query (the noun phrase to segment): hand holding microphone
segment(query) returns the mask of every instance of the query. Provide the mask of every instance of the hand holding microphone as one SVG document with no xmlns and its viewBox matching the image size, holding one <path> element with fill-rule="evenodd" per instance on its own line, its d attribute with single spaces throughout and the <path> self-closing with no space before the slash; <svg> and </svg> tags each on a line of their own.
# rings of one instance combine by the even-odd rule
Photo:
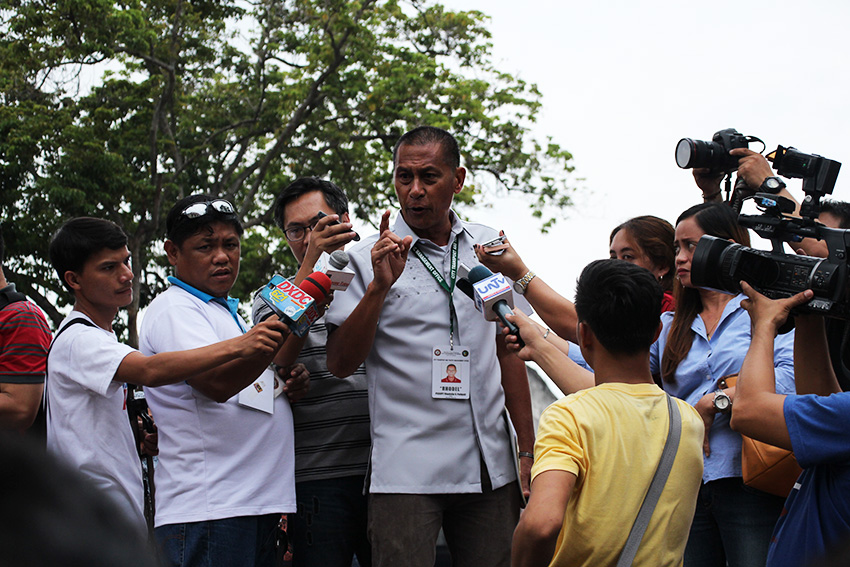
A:
<svg viewBox="0 0 850 567">
<path fill-rule="evenodd" d="M 478 265 L 470 270 L 468 276 L 468 283 L 471 284 L 473 294 L 472 297 L 478 310 L 484 313 L 486 319 L 494 321 L 498 320 L 509 330 L 509 334 L 515 335 L 520 346 L 524 346 L 519 329 L 515 324 L 507 319 L 507 315 L 512 314 L 513 302 L 513 294 L 511 285 L 502 274 L 493 274 L 489 269 L 482 265 Z M 457 287 L 467 294 L 469 287 L 462 277 L 457 283 Z"/>
<path fill-rule="evenodd" d="M 329 295 L 331 284 L 327 275 L 321 272 L 314 272 L 302 281 L 300 288 L 279 275 L 275 275 L 272 279 L 260 292 L 261 299 L 266 302 L 275 314 L 290 327 L 293 334 L 300 337 L 305 336 L 311 326 L 323 313 L 315 305 Z"/>
</svg>

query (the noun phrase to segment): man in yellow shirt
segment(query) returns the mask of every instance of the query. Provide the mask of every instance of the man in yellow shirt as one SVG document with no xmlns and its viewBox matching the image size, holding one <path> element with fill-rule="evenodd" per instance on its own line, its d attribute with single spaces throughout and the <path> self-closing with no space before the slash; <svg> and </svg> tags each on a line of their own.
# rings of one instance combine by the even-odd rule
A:
<svg viewBox="0 0 850 567">
<path fill-rule="evenodd" d="M 653 382 L 649 365 L 649 348 L 660 332 L 661 287 L 649 271 L 621 260 L 600 260 L 587 265 L 578 282 L 575 305 L 579 321 L 577 332 L 583 356 L 595 372 L 596 386 L 568 396 L 550 406 L 541 418 L 536 441 L 530 501 L 513 536 L 512 566 L 615 566 L 661 459 L 670 421 L 666 394 Z M 633 565 L 680 566 L 702 476 L 703 423 L 695 409 L 682 400 L 674 399 L 681 415 L 681 436 L 673 466 L 634 558 Z M 558 356 L 536 326 L 525 317 L 515 316 L 526 345 L 519 356 L 541 362 L 544 369 Z"/>
</svg>

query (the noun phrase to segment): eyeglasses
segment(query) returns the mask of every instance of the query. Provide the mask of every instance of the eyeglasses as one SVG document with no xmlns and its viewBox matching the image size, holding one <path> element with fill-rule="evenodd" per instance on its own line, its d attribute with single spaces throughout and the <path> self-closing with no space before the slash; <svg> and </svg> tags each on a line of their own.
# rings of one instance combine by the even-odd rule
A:
<svg viewBox="0 0 850 567">
<path fill-rule="evenodd" d="M 294 241 L 296 242 L 302 240 L 305 236 L 307 230 L 313 231 L 320 218 L 316 218 L 307 226 L 293 226 L 283 230 L 288 241 Z"/>
<path fill-rule="evenodd" d="M 211 201 L 197 202 L 186 207 L 180 214 L 190 219 L 195 219 L 211 213 L 216 212 L 226 215 L 235 215 L 236 211 L 234 207 L 228 200 L 221 199 Z"/>
</svg>

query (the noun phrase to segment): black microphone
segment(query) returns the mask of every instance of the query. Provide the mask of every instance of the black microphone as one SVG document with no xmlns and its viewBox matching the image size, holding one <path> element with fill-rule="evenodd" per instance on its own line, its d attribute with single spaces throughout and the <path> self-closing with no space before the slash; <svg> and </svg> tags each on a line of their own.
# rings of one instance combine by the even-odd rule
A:
<svg viewBox="0 0 850 567">
<path fill-rule="evenodd" d="M 472 283 L 468 279 L 464 278 L 459 278 L 456 283 L 456 288 L 458 289 L 473 301 L 475 300 L 474 293 L 474 289 Z"/>
<path fill-rule="evenodd" d="M 487 320 L 498 320 L 508 329 L 509 333 L 516 336 L 520 347 L 526 346 L 520 336 L 519 330 L 515 323 L 508 321 L 505 315 L 512 314 L 513 300 L 512 288 L 507 279 L 501 274 L 493 274 L 489 269 L 482 265 L 477 265 L 469 271 L 468 278 L 472 285 L 474 293 L 473 299 L 478 310 L 482 312 Z"/>
</svg>

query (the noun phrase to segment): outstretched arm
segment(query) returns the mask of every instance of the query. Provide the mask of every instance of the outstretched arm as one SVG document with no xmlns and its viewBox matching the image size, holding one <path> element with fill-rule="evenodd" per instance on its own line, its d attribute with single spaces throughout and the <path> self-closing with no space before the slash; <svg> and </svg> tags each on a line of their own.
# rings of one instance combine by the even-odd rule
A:
<svg viewBox="0 0 850 567">
<path fill-rule="evenodd" d="M 752 321 L 752 336 L 751 343 L 738 377 L 730 425 L 736 431 L 753 438 L 786 449 L 792 449 L 784 414 L 784 401 L 786 396 L 775 393 L 774 340 L 778 329 L 787 318 L 792 308 L 811 299 L 813 292 L 808 290 L 783 300 L 769 300 L 743 281 L 742 288 L 747 297 L 741 304 L 749 313 Z M 795 347 L 795 359 L 798 354 Z"/>
<path fill-rule="evenodd" d="M 182 351 L 163 352 L 148 357 L 138 352 L 132 352 L 123 359 L 116 372 L 113 380 L 151 387 L 175 383 L 188 379 L 190 385 L 215 401 L 224 402 L 255 380 L 269 364 L 289 331 L 287 326 L 275 317 L 268 319 L 240 336 L 204 347 Z"/>
<path fill-rule="evenodd" d="M 508 316 L 518 327 L 525 343 L 524 347 L 520 348 L 514 335 L 507 336 L 508 349 L 514 351 L 520 359 L 537 363 L 565 395 L 594 386 L 595 382 L 594 374 L 583 368 L 570 359 L 560 347 L 566 342 L 551 335 L 545 337 L 538 325 L 519 310 L 514 310 L 514 314 Z"/>
<path fill-rule="evenodd" d="M 559 335 L 576 343 L 575 331 L 577 320 L 574 304 L 551 288 L 540 276 L 536 276 L 529 282 L 524 296 L 533 307 L 542 320 Z M 514 281 L 518 281 L 530 271 L 506 237 L 504 244 L 484 249 L 479 245 L 475 245 L 475 251 L 480 262 L 493 271 L 501 273 Z M 504 251 L 498 255 L 487 253 L 500 250 Z M 504 230 L 499 233 L 504 236 Z"/>
</svg>

